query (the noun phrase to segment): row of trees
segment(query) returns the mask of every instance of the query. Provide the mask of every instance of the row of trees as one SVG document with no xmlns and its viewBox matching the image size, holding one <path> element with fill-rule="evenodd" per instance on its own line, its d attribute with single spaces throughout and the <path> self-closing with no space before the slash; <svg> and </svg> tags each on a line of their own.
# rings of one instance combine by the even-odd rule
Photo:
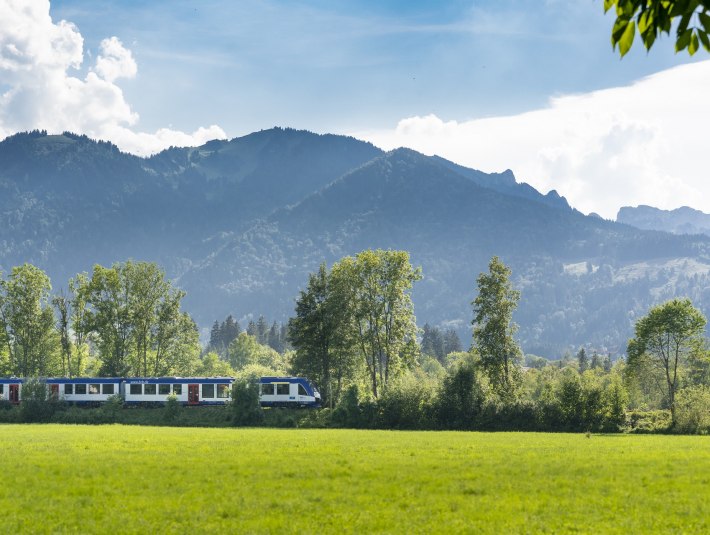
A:
<svg viewBox="0 0 710 535">
<path fill-rule="evenodd" d="M 247 325 L 246 332 L 250 336 L 254 337 L 259 344 L 268 346 L 277 352 L 281 353 L 290 349 L 287 333 L 287 325 L 280 324 L 275 321 L 270 325 L 263 316 L 259 316 L 257 321 L 250 320 Z M 230 315 L 222 322 L 215 321 L 210 332 L 210 338 L 207 350 L 216 352 L 217 354 L 226 359 L 228 349 L 232 343 L 240 334 L 242 330 L 239 322 Z"/>
<path fill-rule="evenodd" d="M 185 374 L 199 366 L 200 345 L 197 327 L 191 318 L 180 309 L 184 292 L 173 287 L 159 267 L 152 263 L 127 261 L 107 268 L 96 264 L 91 275 L 81 273 L 69 281 L 67 290 L 53 295 L 50 280 L 42 270 L 29 264 L 13 268 L 8 278 L 0 277 L 0 373 L 22 377 L 60 375 L 69 377 L 89 374 L 108 376 Z"/>
</svg>

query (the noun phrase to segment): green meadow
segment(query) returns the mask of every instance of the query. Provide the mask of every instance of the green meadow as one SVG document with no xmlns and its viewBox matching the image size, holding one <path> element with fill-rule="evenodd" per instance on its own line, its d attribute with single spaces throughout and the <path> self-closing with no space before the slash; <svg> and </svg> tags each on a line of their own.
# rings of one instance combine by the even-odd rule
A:
<svg viewBox="0 0 710 535">
<path fill-rule="evenodd" d="M 571 532 L 591 533 L 710 532 L 710 437 L 508 433 L 180 428 L 124 426 L 4 425 L 0 427 L 2 454 L 0 458 L 0 524 L 6 533 L 79 532 L 138 532 L 311 533 L 352 533 Z"/>
</svg>

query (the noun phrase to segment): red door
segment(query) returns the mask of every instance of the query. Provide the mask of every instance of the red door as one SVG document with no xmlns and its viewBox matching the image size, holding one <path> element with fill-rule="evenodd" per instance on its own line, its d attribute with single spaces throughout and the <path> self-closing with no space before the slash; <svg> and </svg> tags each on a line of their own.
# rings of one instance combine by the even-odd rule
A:
<svg viewBox="0 0 710 535">
<path fill-rule="evenodd" d="M 19 384 L 12 384 L 10 385 L 9 386 L 9 400 L 11 403 L 18 404 L 19 402 Z"/>
<path fill-rule="evenodd" d="M 58 399 L 59 395 L 59 385 L 57 384 L 51 384 L 50 387 L 51 388 L 50 393 L 51 399 L 56 400 Z"/>
<path fill-rule="evenodd" d="M 188 387 L 188 404 L 192 405 L 199 404 L 199 384 L 189 384 Z"/>
</svg>

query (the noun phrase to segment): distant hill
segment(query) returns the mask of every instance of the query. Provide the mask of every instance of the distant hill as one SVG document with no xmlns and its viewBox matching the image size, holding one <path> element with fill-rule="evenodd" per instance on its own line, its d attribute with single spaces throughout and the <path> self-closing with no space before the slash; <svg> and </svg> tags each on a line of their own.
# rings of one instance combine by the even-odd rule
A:
<svg viewBox="0 0 710 535">
<path fill-rule="evenodd" d="M 636 207 L 623 207 L 618 211 L 617 221 L 643 229 L 668 231 L 677 234 L 704 234 L 710 236 L 710 214 L 688 207 L 682 207 L 672 210 L 664 210 L 644 205 Z"/>
<path fill-rule="evenodd" d="M 15 135 L 0 142 L 0 270 L 28 261 L 46 269 L 57 289 L 78 271 L 90 271 L 94 263 L 108 264 L 129 258 L 157 261 L 187 293 L 186 307 L 204 329 L 229 313 L 242 318 L 254 314 L 285 321 L 291 314 L 298 291 L 321 262 L 331 263 L 367 248 L 407 249 L 414 263 L 423 267 L 424 279 L 415 285 L 413 295 L 418 321 L 456 328 L 464 340 L 470 340 L 471 302 L 475 296 L 476 278 L 494 254 L 513 267 L 514 281 L 523 294 L 515 319 L 520 325 L 519 335 L 527 352 L 553 356 L 581 344 L 621 351 L 636 319 L 652 304 L 677 295 L 686 295 L 710 313 L 710 238 L 649 231 L 581 214 L 554 192 L 543 194 L 526 184 L 518 183 L 511 171 L 488 174 L 405 149 L 385 153 L 370 144 L 347 137 L 276 128 L 227 141 L 214 141 L 197 148 L 172 148 L 146 159 L 121 153 L 115 146 L 68 133 L 57 136 L 36 132 Z"/>
</svg>

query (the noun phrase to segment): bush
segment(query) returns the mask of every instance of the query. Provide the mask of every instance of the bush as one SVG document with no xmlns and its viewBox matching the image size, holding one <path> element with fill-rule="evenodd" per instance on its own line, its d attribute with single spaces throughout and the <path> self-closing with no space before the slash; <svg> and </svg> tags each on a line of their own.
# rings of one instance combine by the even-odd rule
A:
<svg viewBox="0 0 710 535">
<path fill-rule="evenodd" d="M 408 374 L 399 380 L 390 384 L 378 403 L 378 427 L 383 427 L 387 429 L 423 429 L 431 427 L 431 400 L 433 396 L 433 392 L 424 376 L 418 376 L 414 374 Z"/>
<path fill-rule="evenodd" d="M 440 427 L 447 429 L 471 429 L 475 428 L 481 415 L 486 396 L 484 391 L 477 379 L 474 367 L 471 363 L 465 361 L 454 366 L 444 379 L 440 390 L 434 404 L 434 413 L 436 421 Z"/>
<path fill-rule="evenodd" d="M 239 379 L 234 382 L 232 386 L 232 398 L 231 402 L 232 418 L 233 425 L 238 426 L 254 426 L 259 425 L 263 422 L 264 418 L 263 410 L 261 409 L 258 383 L 243 379 Z"/>
<path fill-rule="evenodd" d="M 124 399 L 119 393 L 108 397 L 106 402 L 100 407 L 100 414 L 107 423 L 116 423 L 123 408 Z"/>
<path fill-rule="evenodd" d="M 632 411 L 627 414 L 628 427 L 628 431 L 634 433 L 666 433 L 670 430 L 672 421 L 670 410 L 652 410 L 650 411 Z"/>
<path fill-rule="evenodd" d="M 685 388 L 677 393 L 675 404 L 676 425 L 675 430 L 683 433 L 704 434 L 710 433 L 710 387 L 702 385 Z"/>
<path fill-rule="evenodd" d="M 34 378 L 26 380 L 22 386 L 22 398 L 20 406 L 20 416 L 22 421 L 28 423 L 45 422 L 49 422 L 54 414 L 58 404 L 57 400 L 49 396 L 46 383 Z"/>
<path fill-rule="evenodd" d="M 177 396 L 173 393 L 167 396 L 166 402 L 163 411 L 164 420 L 169 423 L 173 423 L 177 420 L 180 415 L 182 408 Z"/>
</svg>

